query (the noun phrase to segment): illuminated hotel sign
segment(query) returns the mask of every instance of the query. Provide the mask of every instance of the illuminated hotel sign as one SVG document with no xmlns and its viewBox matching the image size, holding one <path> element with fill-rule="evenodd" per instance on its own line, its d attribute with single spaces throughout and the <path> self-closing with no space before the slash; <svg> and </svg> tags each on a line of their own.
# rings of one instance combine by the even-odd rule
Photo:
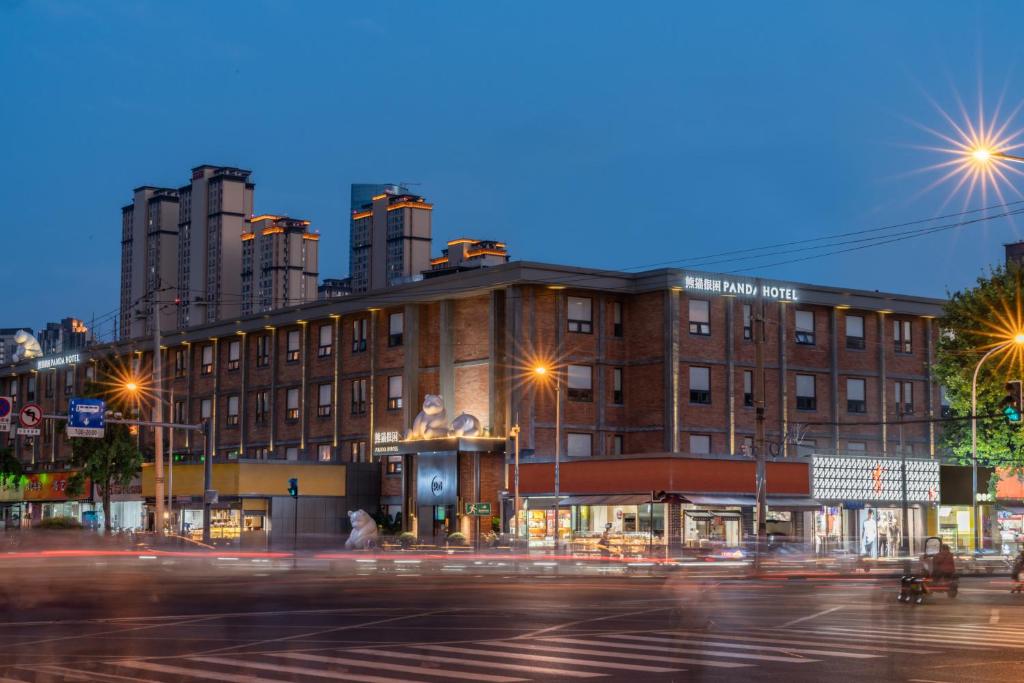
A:
<svg viewBox="0 0 1024 683">
<path fill-rule="evenodd" d="M 684 289 L 692 291 L 697 291 L 715 294 L 721 294 L 751 297 L 758 296 L 758 285 L 752 281 L 690 275 L 684 275 Z M 762 283 L 760 287 L 760 295 L 766 298 L 779 301 L 798 301 L 797 289 L 775 283 Z"/>
<path fill-rule="evenodd" d="M 401 434 L 396 431 L 385 431 L 383 432 L 374 432 L 373 447 L 373 453 L 379 455 L 379 454 L 398 453 L 398 443 L 401 439 Z"/>
<path fill-rule="evenodd" d="M 902 501 L 902 464 L 900 459 L 887 458 L 812 456 L 812 497 L 823 502 L 842 501 L 879 502 L 890 502 L 897 503 Z M 940 468 L 938 460 L 922 460 L 906 459 L 907 501 L 921 503 L 938 502 L 940 490 Z"/>
<path fill-rule="evenodd" d="M 82 353 L 72 353 L 55 356 L 40 358 L 36 360 L 36 370 L 43 370 L 77 364 L 82 362 Z"/>
</svg>

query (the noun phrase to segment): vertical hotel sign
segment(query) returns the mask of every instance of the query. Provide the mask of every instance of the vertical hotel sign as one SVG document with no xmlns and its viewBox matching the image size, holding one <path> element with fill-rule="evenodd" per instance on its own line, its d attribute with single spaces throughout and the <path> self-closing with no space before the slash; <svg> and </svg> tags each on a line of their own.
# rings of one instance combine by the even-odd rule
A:
<svg viewBox="0 0 1024 683">
<path fill-rule="evenodd" d="M 753 297 L 761 296 L 766 299 L 788 302 L 794 302 L 799 299 L 797 289 L 790 285 L 776 282 L 758 283 L 750 280 L 693 274 L 686 273 L 683 280 L 685 290 L 713 294 Z"/>
</svg>

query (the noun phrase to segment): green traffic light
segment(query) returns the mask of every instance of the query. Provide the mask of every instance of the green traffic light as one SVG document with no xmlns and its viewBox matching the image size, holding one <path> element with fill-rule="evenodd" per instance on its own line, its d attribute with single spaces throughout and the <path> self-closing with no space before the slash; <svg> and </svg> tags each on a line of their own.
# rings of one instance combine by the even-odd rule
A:
<svg viewBox="0 0 1024 683">
<path fill-rule="evenodd" d="M 1021 421 L 1022 417 L 1020 412 L 1013 405 L 1008 405 L 1003 408 L 1003 412 L 1008 421 L 1016 423 Z"/>
</svg>

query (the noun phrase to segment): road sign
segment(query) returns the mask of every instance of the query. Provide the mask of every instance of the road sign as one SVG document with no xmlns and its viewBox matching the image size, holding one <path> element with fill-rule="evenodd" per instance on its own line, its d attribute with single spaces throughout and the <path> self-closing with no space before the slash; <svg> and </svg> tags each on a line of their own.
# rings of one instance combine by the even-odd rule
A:
<svg viewBox="0 0 1024 683">
<path fill-rule="evenodd" d="M 22 407 L 19 413 L 19 421 L 21 426 L 17 430 L 17 435 L 32 436 L 38 436 L 42 431 L 38 428 L 43 419 L 43 410 L 38 404 L 30 403 Z"/>
<path fill-rule="evenodd" d="M 0 396 L 0 432 L 9 432 L 11 423 L 12 411 L 12 400 L 10 397 Z"/>
<path fill-rule="evenodd" d="M 70 437 L 103 438 L 105 429 L 105 403 L 102 399 L 86 398 L 72 398 L 69 403 L 67 429 L 67 433 Z"/>
<path fill-rule="evenodd" d="M 475 503 L 465 503 L 465 514 L 471 516 L 491 516 L 492 513 L 491 508 L 491 504 L 488 502 L 477 502 Z"/>
</svg>

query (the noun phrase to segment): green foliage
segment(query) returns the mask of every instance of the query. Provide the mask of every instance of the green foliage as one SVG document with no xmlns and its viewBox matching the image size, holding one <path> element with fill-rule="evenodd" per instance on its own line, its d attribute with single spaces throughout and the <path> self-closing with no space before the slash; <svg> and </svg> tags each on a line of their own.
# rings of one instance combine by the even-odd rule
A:
<svg viewBox="0 0 1024 683">
<path fill-rule="evenodd" d="M 416 535 L 407 531 L 400 534 L 397 539 L 398 543 L 402 549 L 407 549 L 416 543 L 417 540 Z"/>
<path fill-rule="evenodd" d="M 70 438 L 72 449 L 72 463 L 79 471 L 69 478 L 67 488 L 69 497 L 79 497 L 84 491 L 84 480 L 88 478 L 102 487 L 105 495 L 111 485 L 128 485 L 141 469 L 142 456 L 124 424 L 107 425 L 104 437 L 100 439 L 84 438 Z"/>
<path fill-rule="evenodd" d="M 447 540 L 449 545 L 456 546 L 465 546 L 467 543 L 467 538 L 463 533 L 459 532 L 454 532 L 448 536 Z"/>
<path fill-rule="evenodd" d="M 1007 341 L 1024 329 L 1021 269 L 1015 265 L 993 268 L 988 277 L 979 277 L 976 287 L 953 294 L 944 308 L 944 314 L 939 323 L 941 331 L 933 372 L 936 379 L 944 387 L 952 415 L 969 417 L 971 413 L 971 393 L 973 373 L 982 356 L 996 345 Z M 978 406 L 978 461 L 980 465 L 1008 467 L 1018 472 L 1024 471 L 1024 432 L 1019 423 L 1010 423 L 1003 415 L 1000 404 L 1006 394 L 1005 385 L 1009 380 L 1023 378 L 1021 347 L 1012 344 L 992 354 L 979 371 L 977 388 Z M 971 463 L 971 420 L 946 421 L 941 430 L 943 445 L 963 463 Z"/>
<path fill-rule="evenodd" d="M 5 486 L 12 486 L 19 480 L 23 473 L 23 469 L 22 465 L 14 455 L 13 450 L 8 447 L 6 448 L 0 448 L 0 485 Z"/>
<path fill-rule="evenodd" d="M 66 517 L 58 516 L 44 519 L 33 526 L 38 529 L 81 529 L 82 525 L 73 517 Z"/>
</svg>

